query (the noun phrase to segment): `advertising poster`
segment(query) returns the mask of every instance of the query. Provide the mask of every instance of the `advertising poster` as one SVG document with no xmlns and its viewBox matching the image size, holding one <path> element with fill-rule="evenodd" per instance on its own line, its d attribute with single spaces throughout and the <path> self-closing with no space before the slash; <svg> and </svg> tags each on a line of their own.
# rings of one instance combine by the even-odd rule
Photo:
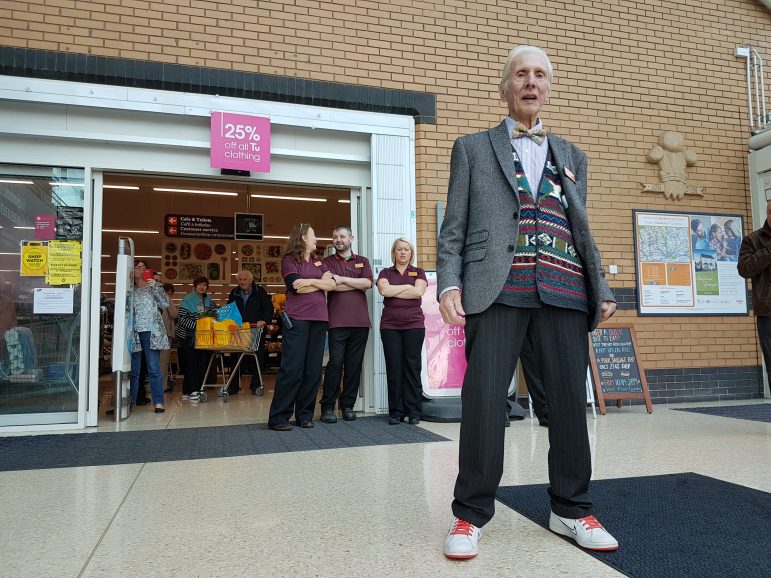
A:
<svg viewBox="0 0 771 578">
<path fill-rule="evenodd" d="M 46 276 L 48 268 L 48 247 L 46 242 L 26 241 L 21 241 L 20 255 L 21 259 L 20 266 L 20 276 L 25 277 L 41 277 Z"/>
<path fill-rule="evenodd" d="M 644 211 L 633 211 L 634 219 L 638 305 L 639 315 L 747 315 L 748 309 L 746 281 L 738 274 L 737 263 L 743 232 L 743 218 L 737 215 Z"/>
<path fill-rule="evenodd" d="M 50 285 L 58 285 L 77 284 L 81 283 L 82 261 L 82 250 L 80 241 L 50 241 L 48 244 L 48 269 L 46 279 L 46 283 Z"/>
<path fill-rule="evenodd" d="M 220 282 L 230 283 L 230 266 L 232 250 L 230 241 L 190 241 L 174 239 L 163 242 L 161 246 L 161 275 L 164 280 L 170 282 L 191 282 L 199 276 L 204 276 L 211 282 Z"/>
<path fill-rule="evenodd" d="M 436 298 L 436 272 L 426 272 L 428 286 L 423 296 L 421 305 L 425 319 L 424 359 L 422 366 L 422 381 L 424 394 L 428 397 L 440 397 L 459 396 L 462 388 L 466 368 L 465 349 L 465 335 L 463 326 L 445 324 L 439 311 L 439 304 Z"/>
</svg>

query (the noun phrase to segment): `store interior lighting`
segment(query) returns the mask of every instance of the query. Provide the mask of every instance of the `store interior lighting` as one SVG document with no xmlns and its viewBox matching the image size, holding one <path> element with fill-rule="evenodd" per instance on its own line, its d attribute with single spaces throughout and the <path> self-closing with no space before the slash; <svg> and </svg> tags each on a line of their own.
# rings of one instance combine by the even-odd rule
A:
<svg viewBox="0 0 771 578">
<path fill-rule="evenodd" d="M 56 182 L 49 182 L 48 184 L 52 186 L 59 186 L 78 187 L 84 187 L 84 183 L 75 183 L 58 181 Z"/>
<path fill-rule="evenodd" d="M 271 199 L 280 200 L 301 201 L 312 202 L 327 202 L 327 198 L 313 197 L 285 196 L 262 194 L 251 194 L 250 197 L 255 198 Z"/>
<path fill-rule="evenodd" d="M 0 179 L 0 183 L 5 184 L 19 184 L 32 185 L 35 183 L 32 181 L 23 180 L 7 179 Z"/>
<path fill-rule="evenodd" d="M 158 192 L 186 193 L 193 194 L 197 194 L 219 196 L 238 196 L 238 192 L 212 191 L 189 189 L 169 188 L 155 187 L 154 186 L 153 191 Z"/>
<path fill-rule="evenodd" d="M 103 189 L 124 190 L 139 190 L 139 186 L 121 185 L 103 185 Z"/>
<path fill-rule="evenodd" d="M 116 229 L 102 229 L 103 232 L 114 233 L 137 234 L 153 234 L 157 235 L 161 232 L 157 230 L 138 230 Z"/>
</svg>

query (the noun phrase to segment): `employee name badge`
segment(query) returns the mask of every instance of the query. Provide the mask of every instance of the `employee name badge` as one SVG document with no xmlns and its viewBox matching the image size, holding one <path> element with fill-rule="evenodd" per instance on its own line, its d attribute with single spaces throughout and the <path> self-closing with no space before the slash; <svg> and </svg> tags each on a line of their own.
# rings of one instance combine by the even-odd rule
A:
<svg viewBox="0 0 771 578">
<path fill-rule="evenodd" d="M 417 277 L 417 272 L 415 271 L 409 271 L 408 274 L 408 276 L 413 277 Z"/>
<path fill-rule="evenodd" d="M 357 263 L 353 266 L 356 268 L 362 268 L 364 267 L 364 263 Z"/>
<path fill-rule="evenodd" d="M 321 261 L 318 261 L 314 262 L 314 265 L 318 267 L 319 267 L 323 264 L 322 263 Z"/>
</svg>

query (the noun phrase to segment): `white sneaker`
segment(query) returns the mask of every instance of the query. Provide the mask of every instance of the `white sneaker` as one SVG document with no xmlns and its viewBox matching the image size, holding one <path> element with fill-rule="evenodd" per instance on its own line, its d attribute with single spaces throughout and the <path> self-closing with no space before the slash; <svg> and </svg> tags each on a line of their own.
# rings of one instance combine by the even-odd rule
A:
<svg viewBox="0 0 771 578">
<path fill-rule="evenodd" d="M 183 394 L 181 398 L 183 400 L 190 400 L 190 395 L 188 394 Z"/>
<path fill-rule="evenodd" d="M 198 401 L 200 397 L 200 393 L 199 391 L 195 391 L 188 395 L 183 395 L 182 398 L 183 400 Z"/>
<path fill-rule="evenodd" d="M 571 538 L 577 542 L 579 546 L 587 549 L 601 551 L 610 551 L 618 549 L 619 545 L 615 538 L 604 528 L 594 516 L 588 516 L 577 519 L 563 518 L 551 512 L 549 522 L 549 529 L 558 534 Z"/>
<path fill-rule="evenodd" d="M 444 545 L 444 553 L 446 557 L 453 559 L 469 559 L 478 555 L 478 542 L 481 536 L 481 529 L 465 521 L 455 517 L 454 522 L 447 534 Z"/>
</svg>

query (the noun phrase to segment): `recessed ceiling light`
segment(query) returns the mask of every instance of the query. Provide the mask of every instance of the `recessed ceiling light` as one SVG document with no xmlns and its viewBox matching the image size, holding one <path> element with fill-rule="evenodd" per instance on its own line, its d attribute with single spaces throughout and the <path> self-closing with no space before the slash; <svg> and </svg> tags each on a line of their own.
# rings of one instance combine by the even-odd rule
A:
<svg viewBox="0 0 771 578">
<path fill-rule="evenodd" d="M 15 226 L 12 228 L 16 229 L 33 230 L 36 228 L 33 226 Z"/>
<path fill-rule="evenodd" d="M 348 199 L 340 199 L 339 198 L 338 203 L 342 203 L 349 204 L 352 202 Z"/>
<path fill-rule="evenodd" d="M 24 184 L 31 185 L 35 183 L 32 181 L 23 180 L 7 179 L 0 179 L 0 183 L 7 184 Z"/>
<path fill-rule="evenodd" d="M 129 190 L 139 190 L 139 186 L 119 185 L 103 185 L 103 189 Z"/>
<path fill-rule="evenodd" d="M 249 195 L 253 198 L 275 199 L 278 200 L 303 201 L 312 202 L 327 202 L 327 198 L 309 197 L 285 196 L 274 195 L 254 194 Z"/>
<path fill-rule="evenodd" d="M 186 189 L 168 188 L 154 187 L 152 191 L 161 192 L 183 193 L 198 194 L 210 195 L 219 196 L 238 196 L 237 192 L 209 191 L 204 190 Z"/>
<path fill-rule="evenodd" d="M 79 187 L 84 187 L 84 183 L 76 183 L 60 181 L 55 181 L 57 182 L 49 182 L 48 184 L 52 186 L 58 186 Z"/>
</svg>

